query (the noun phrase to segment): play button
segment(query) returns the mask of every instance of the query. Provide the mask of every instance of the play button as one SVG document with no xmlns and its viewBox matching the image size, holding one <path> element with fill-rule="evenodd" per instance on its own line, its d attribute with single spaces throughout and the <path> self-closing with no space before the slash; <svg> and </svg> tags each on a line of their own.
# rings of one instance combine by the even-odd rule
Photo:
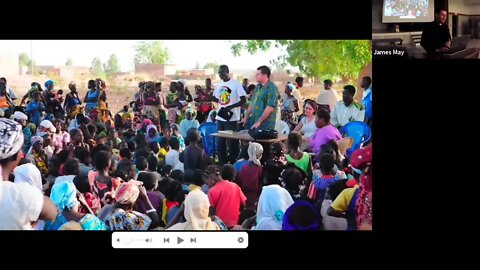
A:
<svg viewBox="0 0 480 270">
<path fill-rule="evenodd" d="M 185 240 L 181 239 L 183 238 L 177 237 L 177 244 L 179 244 L 183 242 Z"/>
</svg>

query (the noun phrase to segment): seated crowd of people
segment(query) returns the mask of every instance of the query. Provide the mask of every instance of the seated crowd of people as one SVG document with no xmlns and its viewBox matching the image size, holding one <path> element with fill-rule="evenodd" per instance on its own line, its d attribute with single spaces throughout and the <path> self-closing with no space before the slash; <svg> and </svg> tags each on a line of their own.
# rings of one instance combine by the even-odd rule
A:
<svg viewBox="0 0 480 270">
<path fill-rule="evenodd" d="M 266 107 L 274 105 L 274 121 L 285 121 L 291 129 L 287 141 L 274 143 L 242 142 L 235 146 L 235 140 L 218 139 L 219 147 L 213 155 L 207 155 L 199 129 L 206 124 L 217 123 L 218 130 L 229 129 L 229 121 L 243 122 L 245 128 L 254 127 L 263 113 L 249 110 L 262 98 L 262 91 L 268 91 L 265 83 L 249 84 L 247 78 L 241 84 L 228 77 L 228 66 L 221 66 L 219 73 L 222 80 L 215 88 L 208 78 L 204 87 L 196 85 L 193 97 L 183 81 L 171 81 L 168 93 L 162 92 L 162 82 L 141 82 L 133 100 L 113 115 L 107 102 L 107 85 L 102 79 L 90 80 L 85 98 L 79 98 L 75 81 L 69 83 L 69 94 L 55 88 L 55 82 L 49 79 L 44 83 L 45 91 L 39 82 L 33 82 L 18 106 L 14 104 L 17 98 L 3 79 L 0 84 L 0 229 L 25 230 L 311 230 L 368 230 L 372 228 L 371 171 L 372 140 L 348 156 L 347 150 L 351 145 L 349 138 L 343 138 L 338 129 L 352 121 L 371 123 L 371 78 L 363 77 L 362 86 L 366 90 L 361 104 L 354 102 L 355 86 L 345 85 L 341 101 L 329 80 L 324 81 L 325 88 L 316 100 L 302 100 L 300 93 L 304 78 L 298 77 L 294 83 L 286 82 L 284 93 L 269 97 Z M 229 104 L 228 112 L 240 111 L 225 122 L 224 109 Z"/>
</svg>

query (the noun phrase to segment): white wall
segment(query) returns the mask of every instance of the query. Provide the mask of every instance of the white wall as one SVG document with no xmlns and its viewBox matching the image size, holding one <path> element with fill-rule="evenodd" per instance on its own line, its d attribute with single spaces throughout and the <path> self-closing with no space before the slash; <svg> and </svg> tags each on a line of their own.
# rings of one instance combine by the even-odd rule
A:
<svg viewBox="0 0 480 270">
<path fill-rule="evenodd" d="M 470 10 L 469 16 L 470 15 L 480 15 L 480 5 L 471 5 L 473 6 L 469 6 Z"/>
<path fill-rule="evenodd" d="M 471 10 L 470 12 L 472 6 L 465 6 L 463 0 L 449 0 L 448 5 L 449 12 L 454 13 L 459 13 L 463 14 L 470 15 Z"/>
</svg>

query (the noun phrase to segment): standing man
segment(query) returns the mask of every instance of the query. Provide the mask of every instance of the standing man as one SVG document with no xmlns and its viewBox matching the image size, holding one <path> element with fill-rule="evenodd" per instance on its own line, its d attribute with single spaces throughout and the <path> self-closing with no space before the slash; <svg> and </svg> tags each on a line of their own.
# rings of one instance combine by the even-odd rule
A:
<svg viewBox="0 0 480 270">
<path fill-rule="evenodd" d="M 243 121 L 244 126 L 248 121 L 251 113 L 251 121 L 252 125 L 251 128 L 256 129 L 275 129 L 276 116 L 278 108 L 278 89 L 273 82 L 269 81 L 271 73 L 270 69 L 266 66 L 260 66 L 257 70 L 256 75 L 256 79 L 258 83 L 255 89 L 253 101 L 248 108 Z"/>
<path fill-rule="evenodd" d="M 248 85 L 249 83 L 248 78 L 244 78 L 243 81 L 242 86 L 245 91 L 246 93 L 248 89 Z"/>
<path fill-rule="evenodd" d="M 339 97 L 336 91 L 337 90 L 331 89 L 332 83 L 333 82 L 329 79 L 326 80 L 324 80 L 324 89 L 317 98 L 316 102 L 318 105 L 319 109 L 321 108 L 326 109 L 329 113 L 332 112 L 335 105 L 339 100 Z"/>
<path fill-rule="evenodd" d="M 443 54 L 449 51 L 451 46 L 451 38 L 448 26 L 446 23 L 447 15 L 447 11 L 442 8 L 436 10 L 435 15 L 435 21 L 430 23 L 426 24 L 423 30 L 421 40 L 421 45 L 428 53 L 432 55 L 436 55 Z"/>
<path fill-rule="evenodd" d="M 247 95 L 242 86 L 238 81 L 230 78 L 229 73 L 229 69 L 227 65 L 221 65 L 219 68 L 218 73 L 221 80 L 216 86 L 214 92 L 214 100 L 218 102 L 219 105 L 219 109 L 216 116 L 218 131 L 229 130 L 237 130 L 237 122 L 240 121 L 240 110 L 242 105 L 245 104 Z M 229 162 L 233 165 L 239 153 L 239 140 L 228 139 L 228 151 L 229 155 L 227 161 L 227 139 L 223 138 L 218 138 L 219 161 L 221 165 Z"/>
<path fill-rule="evenodd" d="M 362 103 L 363 108 L 365 111 L 365 123 L 367 123 L 371 128 L 372 120 L 372 90 L 371 85 L 372 79 L 368 76 L 366 76 L 362 78 L 362 80 L 361 87 L 364 89 Z"/>
</svg>

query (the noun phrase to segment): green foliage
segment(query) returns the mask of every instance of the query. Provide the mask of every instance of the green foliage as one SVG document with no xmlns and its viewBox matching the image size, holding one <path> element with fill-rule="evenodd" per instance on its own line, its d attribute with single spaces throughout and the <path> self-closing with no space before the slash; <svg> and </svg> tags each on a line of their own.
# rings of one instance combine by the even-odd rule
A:
<svg viewBox="0 0 480 270">
<path fill-rule="evenodd" d="M 73 62 L 71 58 L 69 57 L 66 61 L 65 65 L 68 66 L 72 66 L 73 64 Z"/>
<path fill-rule="evenodd" d="M 169 54 L 167 49 L 163 45 L 160 41 L 152 41 L 148 42 L 146 41 L 142 41 L 134 44 L 135 55 L 134 62 L 137 63 L 165 64 L 169 59 Z"/>
<path fill-rule="evenodd" d="M 19 64 L 23 66 L 30 66 L 31 62 L 31 60 L 28 54 L 26 53 L 22 53 L 20 54 L 19 55 Z"/>
<path fill-rule="evenodd" d="M 91 70 L 92 74 L 100 78 L 105 79 L 105 72 L 102 65 L 100 58 L 96 57 L 92 60 Z"/>
<path fill-rule="evenodd" d="M 118 57 L 114 54 L 112 54 L 109 59 L 107 63 L 108 64 L 104 64 L 104 70 L 107 77 L 111 77 L 114 73 L 120 72 L 119 61 Z"/>
<path fill-rule="evenodd" d="M 287 52 L 276 59 L 272 59 L 271 64 L 278 68 L 284 67 L 288 64 L 299 68 L 301 72 L 308 76 L 320 78 L 333 77 L 339 76 L 347 80 L 350 80 L 357 77 L 361 69 L 372 61 L 371 44 L 371 40 L 277 40 L 273 41 L 263 40 L 248 40 L 250 41 L 233 44 L 231 47 L 232 54 L 239 57 L 244 50 L 252 54 L 258 51 L 266 51 L 273 45 L 278 48 L 285 48 Z"/>
</svg>

